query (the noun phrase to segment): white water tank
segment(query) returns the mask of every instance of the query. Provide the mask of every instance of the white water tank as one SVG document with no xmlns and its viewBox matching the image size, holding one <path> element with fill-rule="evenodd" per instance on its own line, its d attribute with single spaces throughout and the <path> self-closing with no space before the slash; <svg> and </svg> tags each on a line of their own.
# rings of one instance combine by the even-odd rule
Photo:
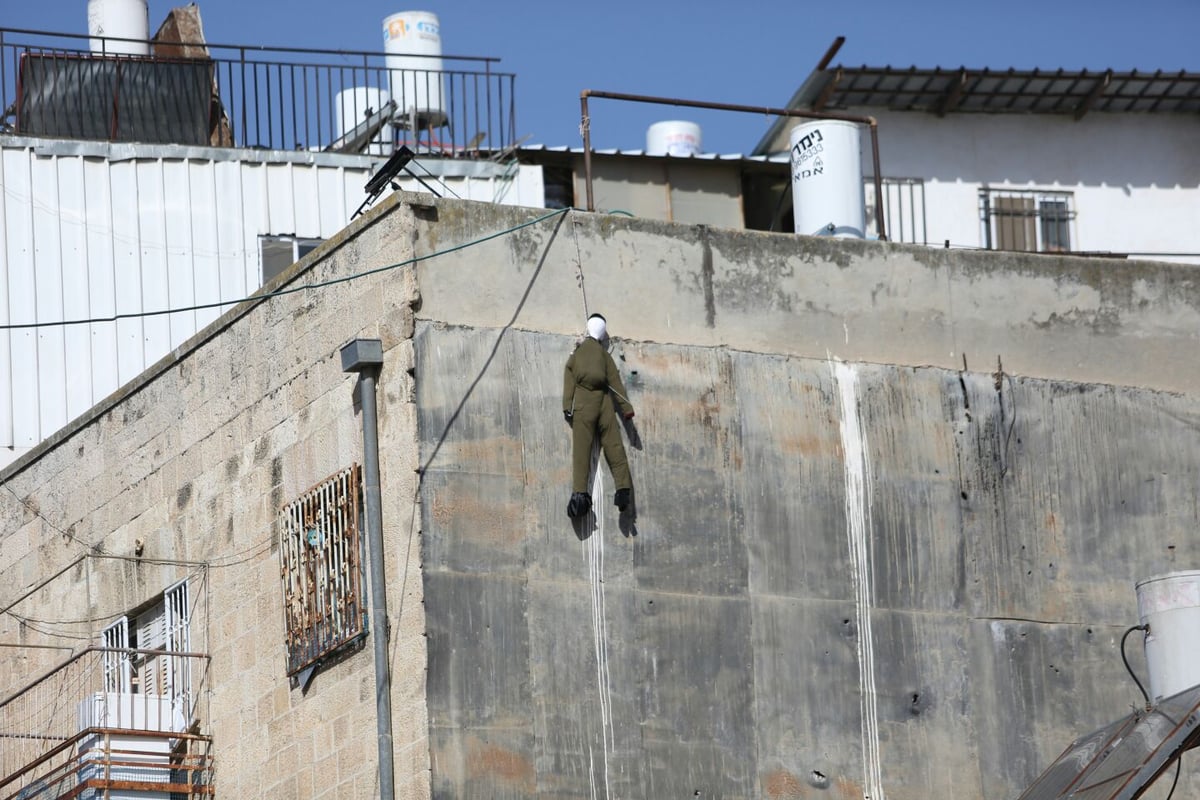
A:
<svg viewBox="0 0 1200 800">
<path fill-rule="evenodd" d="M 147 0 L 88 0 L 88 29 L 90 37 L 117 37 L 139 41 L 116 41 L 91 38 L 88 43 L 92 53 L 123 54 L 145 56 L 150 55 L 148 9 Z"/>
<path fill-rule="evenodd" d="M 380 111 L 389 101 L 389 93 L 377 87 L 353 87 L 339 92 L 336 97 L 335 114 L 338 136 L 344 136 L 372 115 Z M 384 125 L 368 144 L 364 152 L 371 155 L 391 155 L 390 126 Z"/>
<path fill-rule="evenodd" d="M 1149 694 L 1154 702 L 1200 684 L 1200 571 L 1179 571 L 1149 578 L 1137 583 L 1136 590 L 1140 623 L 1150 625 L 1145 638 L 1145 653 L 1149 674 Z"/>
<path fill-rule="evenodd" d="M 394 121 L 397 126 L 411 128 L 415 120 L 418 128 L 440 127 L 447 124 L 446 102 L 439 21 L 435 13 L 425 11 L 405 11 L 386 17 L 383 22 L 383 33 L 391 96 L 397 103 Z"/>
<path fill-rule="evenodd" d="M 866 227 L 865 202 L 860 144 L 860 129 L 858 124 L 839 120 L 815 120 L 798 125 L 792 129 L 790 137 L 790 152 L 795 230 L 797 234 L 864 238 Z"/>
<path fill-rule="evenodd" d="M 694 122 L 677 120 L 655 122 L 648 128 L 646 136 L 646 155 L 692 156 L 700 154 L 702 141 L 700 126 Z"/>
</svg>

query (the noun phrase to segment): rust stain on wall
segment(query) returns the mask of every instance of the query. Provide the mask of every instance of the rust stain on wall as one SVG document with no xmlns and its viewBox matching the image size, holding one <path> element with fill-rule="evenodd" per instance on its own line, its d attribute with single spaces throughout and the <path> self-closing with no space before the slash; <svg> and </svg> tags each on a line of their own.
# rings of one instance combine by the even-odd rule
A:
<svg viewBox="0 0 1200 800">
<path fill-rule="evenodd" d="M 438 493 L 432 502 L 432 514 L 439 527 L 471 532 L 474 539 L 482 539 L 508 545 L 518 544 L 524 536 L 523 509 L 516 503 L 498 505 L 488 498 L 464 492 Z"/>
<path fill-rule="evenodd" d="M 489 779 L 502 782 L 525 792 L 533 792 L 536 786 L 534 768 L 530 760 L 522 754 L 491 744 L 472 739 L 468 745 L 468 775 L 473 780 Z"/>
<path fill-rule="evenodd" d="M 835 797 L 842 798 L 842 800 L 861 800 L 864 796 L 864 791 L 861 784 L 846 778 L 840 778 L 835 780 L 831 788 L 833 788 Z"/>
<path fill-rule="evenodd" d="M 842 455 L 840 442 L 834 440 L 815 433 L 798 433 L 790 435 L 783 435 L 778 440 L 781 450 L 786 453 L 809 457 L 818 456 L 840 459 Z"/>
<path fill-rule="evenodd" d="M 772 800 L 792 800 L 804 797 L 804 788 L 802 782 L 788 770 L 779 769 L 766 774 L 764 781 L 764 789 L 768 798 Z"/>
</svg>

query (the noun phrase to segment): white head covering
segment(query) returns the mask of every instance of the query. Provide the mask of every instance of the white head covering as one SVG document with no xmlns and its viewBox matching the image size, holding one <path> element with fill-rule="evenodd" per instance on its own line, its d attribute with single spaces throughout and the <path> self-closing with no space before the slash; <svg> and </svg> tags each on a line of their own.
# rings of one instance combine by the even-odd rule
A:
<svg viewBox="0 0 1200 800">
<path fill-rule="evenodd" d="M 592 314 L 587 321 L 587 332 L 590 337 L 602 342 L 606 336 L 606 322 L 603 316 L 598 314 Z"/>
</svg>

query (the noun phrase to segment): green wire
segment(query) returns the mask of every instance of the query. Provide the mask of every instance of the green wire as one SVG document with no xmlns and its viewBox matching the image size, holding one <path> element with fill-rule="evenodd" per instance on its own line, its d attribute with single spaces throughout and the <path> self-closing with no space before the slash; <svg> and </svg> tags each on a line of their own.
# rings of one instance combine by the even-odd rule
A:
<svg viewBox="0 0 1200 800">
<path fill-rule="evenodd" d="M 461 244 L 396 263 L 375 268 L 343 277 L 315 283 L 310 283 L 232 300 L 155 311 L 131 312 L 105 317 L 63 321 L 5 324 L 0 325 L 0 331 L 113 322 L 123 319 L 143 318 L 229 306 L 252 300 L 261 300 L 309 290 L 323 288 L 411 265 L 472 247 L 540 223 L 574 210 L 568 206 L 517 225 Z"/>
</svg>

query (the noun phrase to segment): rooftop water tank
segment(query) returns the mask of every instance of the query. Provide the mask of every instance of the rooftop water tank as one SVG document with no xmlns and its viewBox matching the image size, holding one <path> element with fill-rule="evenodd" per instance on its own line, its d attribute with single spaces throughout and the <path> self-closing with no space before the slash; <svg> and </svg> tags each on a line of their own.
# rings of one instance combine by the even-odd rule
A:
<svg viewBox="0 0 1200 800">
<path fill-rule="evenodd" d="M 1149 674 L 1149 693 L 1153 703 L 1200 684 L 1200 571 L 1179 571 L 1149 578 L 1136 583 L 1136 591 L 1140 623 L 1150 625 L 1145 638 L 1145 653 Z"/>
<path fill-rule="evenodd" d="M 795 126 L 790 135 L 794 228 L 797 234 L 864 238 L 866 226 L 865 203 L 860 144 L 860 129 L 856 123 L 834 120 L 815 120 Z"/>
<path fill-rule="evenodd" d="M 701 129 L 699 125 L 691 121 L 672 120 L 656 122 L 648 128 L 646 136 L 646 155 L 688 156 L 701 154 Z"/>
<path fill-rule="evenodd" d="M 150 52 L 149 39 L 148 0 L 88 0 L 88 29 L 90 37 L 116 37 L 138 41 L 117 41 L 95 38 L 89 40 L 90 51 L 94 53 L 148 56 Z"/>
<path fill-rule="evenodd" d="M 447 125 L 446 102 L 439 21 L 435 13 L 425 11 L 404 11 L 386 17 L 382 23 L 391 97 L 398 103 L 393 123 L 399 127 L 423 129 Z"/>
</svg>

